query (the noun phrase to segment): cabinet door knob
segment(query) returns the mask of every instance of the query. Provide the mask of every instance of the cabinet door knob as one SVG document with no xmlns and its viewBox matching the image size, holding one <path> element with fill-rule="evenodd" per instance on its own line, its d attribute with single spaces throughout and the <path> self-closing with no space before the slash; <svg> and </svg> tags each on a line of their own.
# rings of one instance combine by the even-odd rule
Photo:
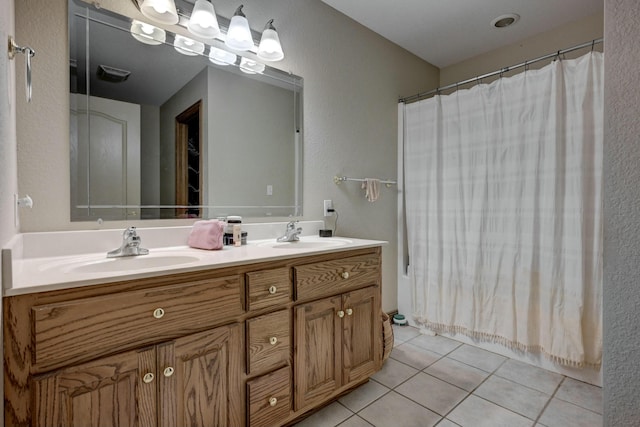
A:
<svg viewBox="0 0 640 427">
<path fill-rule="evenodd" d="M 165 377 L 171 377 L 174 373 L 174 368 L 172 367 L 168 367 L 164 369 L 163 373 Z"/>
<path fill-rule="evenodd" d="M 277 337 L 271 337 L 269 340 L 269 341 L 271 345 L 275 345 L 276 344 L 278 340 L 277 341 Z"/>
<path fill-rule="evenodd" d="M 337 312 L 338 317 L 343 318 L 345 314 L 345 312 L 341 310 Z"/>
<path fill-rule="evenodd" d="M 158 308 L 154 310 L 153 315 L 154 318 L 158 319 L 162 318 L 165 314 L 165 313 L 164 309 L 160 308 Z"/>
<path fill-rule="evenodd" d="M 351 308 L 347 308 L 349 309 L 346 309 L 346 313 L 349 317 L 350 316 L 353 314 L 353 310 Z"/>
<path fill-rule="evenodd" d="M 276 286 L 270 286 L 269 289 L 269 293 L 273 295 L 274 294 L 278 291 L 277 290 Z"/>
<path fill-rule="evenodd" d="M 348 279 L 350 275 L 349 276 L 349 272 L 345 272 L 347 271 L 341 273 L 341 277 L 344 279 Z"/>
<path fill-rule="evenodd" d="M 277 402 L 277 398 L 276 397 L 272 397 L 269 399 L 269 403 L 271 407 L 276 406 Z"/>
<path fill-rule="evenodd" d="M 154 379 L 154 374 L 152 373 L 146 373 L 143 378 L 143 381 L 148 384 L 149 383 L 151 383 Z"/>
</svg>

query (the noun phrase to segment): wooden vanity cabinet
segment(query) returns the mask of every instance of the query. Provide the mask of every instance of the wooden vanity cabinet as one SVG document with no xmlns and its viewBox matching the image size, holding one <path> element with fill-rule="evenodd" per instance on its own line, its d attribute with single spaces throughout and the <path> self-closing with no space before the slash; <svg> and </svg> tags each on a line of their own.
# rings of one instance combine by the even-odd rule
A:
<svg viewBox="0 0 640 427">
<path fill-rule="evenodd" d="M 343 386 L 361 381 L 369 377 L 380 368 L 381 361 L 380 356 L 381 326 L 377 292 L 377 287 L 370 287 L 304 304 L 294 307 L 295 326 L 295 350 L 294 363 L 296 374 L 295 408 L 298 410 L 319 404 Z"/>
<path fill-rule="evenodd" d="M 382 338 L 380 315 L 380 258 L 373 256 L 365 255 L 295 267 L 298 298 L 302 300 L 334 293 L 336 288 L 340 290 L 354 290 L 294 306 L 294 331 L 295 349 L 294 358 L 296 389 L 294 398 L 296 410 L 313 407 L 346 386 L 363 381 L 380 369 Z"/>
<path fill-rule="evenodd" d="M 242 350 L 240 325 L 233 325 L 218 328 L 140 350 L 135 350 L 58 370 L 51 373 L 37 376 L 33 379 L 34 393 L 33 405 L 35 425 L 62 427 L 137 426 L 141 427 L 170 426 L 202 426 L 243 425 L 242 396 L 240 385 L 241 367 L 235 356 Z"/>
<path fill-rule="evenodd" d="M 274 261 L 13 296 L 3 298 L 5 426 L 119 426 L 162 427 L 184 426 L 269 427 L 289 424 L 364 381 L 381 367 L 382 344 L 380 314 L 380 247 L 287 258 Z"/>
<path fill-rule="evenodd" d="M 89 363 L 77 365 L 33 377 L 33 426 L 49 426 L 53 427 L 74 426 L 97 426 L 117 423 L 121 426 L 137 426 L 144 427 L 157 425 L 156 384 L 145 384 L 143 377 L 150 372 L 156 373 L 155 348 L 147 348 L 100 359 Z"/>
</svg>

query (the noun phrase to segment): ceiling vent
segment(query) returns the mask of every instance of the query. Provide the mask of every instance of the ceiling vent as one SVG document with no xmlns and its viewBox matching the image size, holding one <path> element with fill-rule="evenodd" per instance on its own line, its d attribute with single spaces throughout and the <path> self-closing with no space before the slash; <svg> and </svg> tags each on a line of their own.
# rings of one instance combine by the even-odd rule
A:
<svg viewBox="0 0 640 427">
<path fill-rule="evenodd" d="M 505 28 L 510 26 L 516 23 L 521 17 L 517 14 L 506 14 L 496 17 L 491 23 L 492 27 L 501 28 Z"/>
<path fill-rule="evenodd" d="M 109 82 L 116 83 L 120 83 L 126 81 L 131 73 L 130 71 L 104 65 L 99 65 L 97 71 L 97 75 L 99 79 Z"/>
</svg>

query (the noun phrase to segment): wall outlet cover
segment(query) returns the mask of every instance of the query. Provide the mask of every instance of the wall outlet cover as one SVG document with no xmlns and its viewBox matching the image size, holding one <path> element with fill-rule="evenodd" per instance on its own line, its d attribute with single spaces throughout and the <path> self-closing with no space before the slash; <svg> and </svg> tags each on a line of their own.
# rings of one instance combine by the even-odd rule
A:
<svg viewBox="0 0 640 427">
<path fill-rule="evenodd" d="M 326 217 L 332 216 L 334 214 L 331 212 L 329 212 L 329 209 L 333 209 L 333 205 L 332 200 L 324 200 L 323 207 L 323 215 Z"/>
</svg>

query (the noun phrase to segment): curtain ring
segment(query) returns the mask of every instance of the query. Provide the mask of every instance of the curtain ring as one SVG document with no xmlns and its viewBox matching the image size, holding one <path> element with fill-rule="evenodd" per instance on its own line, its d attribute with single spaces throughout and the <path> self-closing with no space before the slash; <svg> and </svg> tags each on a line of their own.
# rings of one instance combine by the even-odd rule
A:
<svg viewBox="0 0 640 427">
<path fill-rule="evenodd" d="M 527 60 L 526 62 L 525 60 L 524 66 L 525 72 L 529 70 L 530 65 Z"/>
<path fill-rule="evenodd" d="M 594 51 L 595 45 L 595 38 L 592 42 L 591 51 L 592 52 Z"/>
</svg>

